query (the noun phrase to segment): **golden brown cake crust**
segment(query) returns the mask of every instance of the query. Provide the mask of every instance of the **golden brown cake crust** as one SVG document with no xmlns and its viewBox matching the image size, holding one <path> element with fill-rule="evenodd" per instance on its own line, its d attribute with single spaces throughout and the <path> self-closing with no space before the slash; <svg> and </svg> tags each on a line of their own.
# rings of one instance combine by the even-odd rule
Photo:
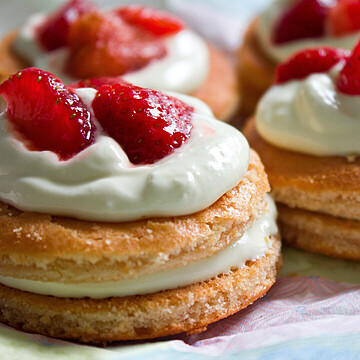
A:
<svg viewBox="0 0 360 360">
<path fill-rule="evenodd" d="M 257 30 L 258 18 L 256 18 L 250 24 L 245 34 L 243 43 L 238 52 L 239 72 L 239 84 L 242 97 L 241 111 L 245 115 L 251 115 L 255 110 L 258 101 L 263 93 L 270 87 L 274 80 L 274 77 L 277 64 L 266 55 L 259 45 L 257 37 Z"/>
<path fill-rule="evenodd" d="M 29 66 L 29 65 L 19 57 L 15 55 L 11 49 L 11 47 L 17 35 L 17 31 L 12 31 L 5 36 L 0 42 L 0 83 L 7 79 L 9 75 L 13 74 L 19 70 Z"/>
<path fill-rule="evenodd" d="M 170 218 L 161 218 L 125 223 L 105 223 L 85 221 L 36 213 L 19 211 L 4 204 L 0 205 L 0 274 L 13 277 L 53 281 L 75 282 L 116 280 L 176 267 L 213 254 L 239 237 L 253 224 L 265 207 L 264 195 L 269 189 L 267 178 L 262 165 L 256 153 L 251 151 L 248 171 L 239 184 L 206 209 L 192 215 Z"/>
<path fill-rule="evenodd" d="M 344 219 L 296 208 L 290 208 L 282 204 L 278 204 L 279 221 L 284 242 L 292 246 L 311 252 L 323 254 L 337 258 L 360 261 L 360 221 Z"/>
<path fill-rule="evenodd" d="M 234 115 L 240 103 L 239 87 L 238 87 L 236 67 L 230 58 L 218 49 L 210 45 L 209 47 L 210 59 L 209 64 L 210 68 L 207 77 L 202 85 L 190 95 L 199 98 L 210 106 L 216 118 L 220 120 L 227 121 Z"/>
<path fill-rule="evenodd" d="M 229 121 L 231 117 L 236 111 L 239 105 L 240 99 L 238 85 L 236 78 L 236 67 L 229 57 L 213 46 L 209 45 L 209 72 L 203 84 L 195 91 L 191 95 L 196 97 L 202 100 L 210 106 L 216 118 L 225 121 Z M 20 59 L 18 55 L 11 49 L 12 44 L 17 35 L 17 31 L 13 31 L 4 37 L 0 42 L 0 83 L 6 79 L 10 75 L 30 65 Z"/>
<path fill-rule="evenodd" d="M 283 203 L 291 207 L 296 207 L 308 210 L 326 213 L 335 216 L 360 219 L 360 156 L 350 163 L 345 157 L 337 156 L 321 157 L 298 153 L 275 147 L 262 139 L 255 129 L 255 120 L 251 118 L 245 128 L 244 133 L 252 147 L 257 151 L 263 162 L 272 188 L 272 193 L 276 201 Z"/>
<path fill-rule="evenodd" d="M 266 256 L 256 261 L 248 263 L 241 268 L 218 276 L 210 280 L 181 288 L 148 295 L 142 295 L 119 298 L 93 299 L 86 298 L 82 299 L 62 298 L 32 294 L 0 285 L 0 321 L 20 329 L 56 337 L 76 339 L 85 342 L 94 342 L 143 339 L 169 335 L 187 331 L 188 332 L 204 331 L 207 325 L 232 314 L 246 307 L 265 294 L 275 281 L 276 274 L 281 263 L 280 242 L 277 236 L 273 236 L 269 239 L 272 245 Z"/>
</svg>

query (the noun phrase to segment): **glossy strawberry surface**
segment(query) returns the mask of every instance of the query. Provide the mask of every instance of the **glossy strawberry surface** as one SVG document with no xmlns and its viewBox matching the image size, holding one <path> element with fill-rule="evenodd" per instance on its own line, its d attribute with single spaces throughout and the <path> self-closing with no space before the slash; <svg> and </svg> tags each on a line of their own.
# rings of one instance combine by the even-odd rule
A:
<svg viewBox="0 0 360 360">
<path fill-rule="evenodd" d="M 103 85 L 114 85 L 116 84 L 129 85 L 129 83 L 119 77 L 100 77 L 98 78 L 94 78 L 88 79 L 74 83 L 68 85 L 69 88 L 74 88 L 72 89 L 81 88 L 93 88 L 97 90 Z"/>
<path fill-rule="evenodd" d="M 151 164 L 161 159 L 183 144 L 190 135 L 192 127 L 191 117 L 193 109 L 178 99 L 157 91 L 130 85 L 118 85 L 105 85 L 101 87 L 92 103 L 95 115 L 105 132 L 119 143 L 133 164 Z"/>
<path fill-rule="evenodd" d="M 63 82 L 50 73 L 34 68 L 28 68 L 13 75 L 0 85 L 0 94 L 7 101 L 7 111 L 6 115 L 13 128 L 32 150 L 47 150 L 55 152 L 62 161 L 70 158 L 88 146 L 94 141 L 95 133 L 95 127 L 91 119 L 91 115 L 89 111 L 76 94 L 66 87 Z"/>
<path fill-rule="evenodd" d="M 147 65 L 153 60 L 161 58 L 166 55 L 167 51 L 163 41 L 141 29 L 135 27 L 128 24 L 118 16 L 112 13 L 98 13 L 84 14 L 71 26 L 69 40 L 69 48 L 70 52 L 65 70 L 71 75 L 76 78 L 84 79 L 105 76 L 118 76 L 141 68 Z"/>
<path fill-rule="evenodd" d="M 340 72 L 337 81 L 337 86 L 338 90 L 345 94 L 352 95 L 360 95 L 360 40 L 352 51 L 351 55 L 347 59 L 344 66 Z"/>
<path fill-rule="evenodd" d="M 171 35 L 176 33 L 184 29 L 185 25 L 181 20 L 174 16 L 166 12 L 156 9 L 148 7 L 135 5 L 131 6 L 125 6 L 120 8 L 115 11 L 119 15 L 128 23 L 143 29 L 153 34 L 161 36 L 166 35 Z"/>
<path fill-rule="evenodd" d="M 327 20 L 327 29 L 330 35 L 335 36 L 340 36 L 344 35 L 360 30 L 360 0 L 337 0 L 336 4 L 330 9 Z"/>
<path fill-rule="evenodd" d="M 286 61 L 277 67 L 275 78 L 275 83 L 280 84 L 291 80 L 302 79 L 313 73 L 327 72 L 332 67 L 342 59 L 345 59 L 349 56 L 350 52 L 346 50 L 326 47 L 321 48 L 307 49 L 303 51 L 299 52 L 292 56 Z"/>
<path fill-rule="evenodd" d="M 81 14 L 88 13 L 96 9 L 95 5 L 88 1 L 84 0 L 71 0 L 65 4 L 55 12 L 49 15 L 47 19 L 37 30 L 37 35 L 40 43 L 46 50 L 51 51 L 62 47 L 68 45 L 69 37 L 69 29 L 72 23 L 76 21 Z"/>
<path fill-rule="evenodd" d="M 319 37 L 325 34 L 325 23 L 327 14 L 329 10 L 328 2 L 321 0 L 297 0 L 292 2 L 289 8 L 287 8 L 278 20 L 275 26 L 273 37 L 273 43 L 280 44 L 295 40 L 307 38 Z"/>
</svg>

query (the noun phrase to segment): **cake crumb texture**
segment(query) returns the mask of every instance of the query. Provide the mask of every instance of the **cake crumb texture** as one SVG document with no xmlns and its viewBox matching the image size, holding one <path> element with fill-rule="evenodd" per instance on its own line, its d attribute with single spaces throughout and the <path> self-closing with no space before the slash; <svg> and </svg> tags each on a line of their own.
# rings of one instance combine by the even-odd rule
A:
<svg viewBox="0 0 360 360">
<path fill-rule="evenodd" d="M 265 256 L 240 268 L 218 276 L 210 280 L 177 289 L 169 290 L 147 295 L 130 296 L 121 298 L 89 299 L 60 298 L 29 293 L 0 285 L 0 321 L 21 330 L 38 333 L 54 337 L 75 339 L 85 342 L 98 342 L 122 340 L 135 340 L 152 338 L 184 332 L 204 330 L 208 324 L 226 317 L 246 307 L 265 294 L 275 281 L 278 269 L 281 264 L 280 241 L 278 236 L 272 236 L 270 240 L 271 244 L 269 251 Z"/>
</svg>

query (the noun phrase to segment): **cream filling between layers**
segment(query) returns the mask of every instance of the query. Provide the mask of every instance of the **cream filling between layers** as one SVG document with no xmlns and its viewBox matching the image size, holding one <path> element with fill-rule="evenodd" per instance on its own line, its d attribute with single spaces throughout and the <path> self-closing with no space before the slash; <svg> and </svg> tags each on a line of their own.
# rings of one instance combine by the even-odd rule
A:
<svg viewBox="0 0 360 360">
<path fill-rule="evenodd" d="M 190 30 L 186 29 L 174 35 L 165 38 L 164 40 L 167 51 L 167 55 L 161 59 L 153 61 L 145 67 L 136 71 L 123 75 L 122 78 L 131 83 L 140 86 L 160 90 L 173 91 L 183 93 L 190 93 L 197 89 L 204 82 L 209 70 L 209 53 L 207 45 L 201 37 Z M 35 14 L 29 18 L 28 22 L 20 29 L 19 34 L 14 44 L 16 51 L 34 66 L 52 73 L 59 77 L 64 83 L 70 83 L 78 81 L 79 79 L 72 78 L 64 72 L 65 62 L 70 53 L 65 47 L 51 52 L 45 52 L 41 48 L 36 40 L 35 28 L 44 21 L 46 15 L 42 14 Z"/>
<path fill-rule="evenodd" d="M 257 37 L 262 49 L 266 52 L 267 55 L 277 62 L 282 62 L 296 52 L 306 48 L 326 46 L 351 50 L 357 42 L 360 36 L 360 32 L 357 32 L 342 36 L 325 36 L 314 38 L 309 38 L 290 41 L 282 44 L 275 44 L 272 39 L 275 27 L 275 23 L 289 5 L 295 1 L 293 0 L 274 0 L 260 16 L 257 28 Z"/>
<path fill-rule="evenodd" d="M 360 154 L 360 96 L 352 96 L 341 93 L 336 88 L 335 80 L 343 64 L 340 62 L 327 73 L 312 74 L 303 80 L 296 80 L 275 86 L 267 91 L 259 103 L 256 114 L 256 129 L 265 140 L 274 145 L 286 149 L 317 156 L 330 156 L 334 155 L 349 156 Z"/>
<path fill-rule="evenodd" d="M 229 272 L 233 268 L 241 268 L 247 261 L 258 259 L 265 255 L 270 245 L 269 236 L 276 234 L 278 231 L 276 223 L 276 210 L 274 202 L 269 195 L 266 195 L 267 207 L 265 211 L 252 227 L 240 238 L 232 244 L 221 250 L 212 256 L 186 265 L 182 267 L 140 276 L 135 278 L 99 283 L 83 283 L 77 284 L 39 281 L 0 276 L 0 283 L 13 288 L 38 294 L 60 297 L 67 297 L 80 298 L 85 297 L 96 298 L 117 297 L 153 293 L 164 290 L 176 288 L 196 283 L 210 279 L 218 275 Z"/>
</svg>

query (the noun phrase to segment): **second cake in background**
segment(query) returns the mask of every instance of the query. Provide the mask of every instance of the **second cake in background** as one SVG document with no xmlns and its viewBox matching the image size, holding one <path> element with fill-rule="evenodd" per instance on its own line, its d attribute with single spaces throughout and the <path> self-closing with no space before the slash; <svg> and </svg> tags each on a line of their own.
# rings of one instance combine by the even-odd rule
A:
<svg viewBox="0 0 360 360">
<path fill-rule="evenodd" d="M 243 98 L 242 107 L 242 112 L 247 115 L 251 115 L 254 111 L 257 103 L 261 96 L 271 85 L 274 81 L 276 66 L 298 51 L 311 47 L 324 46 L 340 47 L 346 49 L 351 49 L 356 43 L 360 35 L 360 1 L 348 0 L 323 1 L 319 0 L 275 0 L 250 24 L 245 35 L 244 42 L 238 53 L 239 67 L 240 65 L 239 76 L 240 86 Z"/>
<path fill-rule="evenodd" d="M 52 14 L 36 14 L 30 17 L 28 21 L 18 32 L 12 33 L 3 39 L 0 61 L 0 78 L 6 78 L 11 73 L 29 65 L 38 67 L 56 74 L 68 83 L 88 78 L 104 76 L 123 76 L 125 80 L 138 85 L 161 90 L 190 94 L 201 99 L 211 107 L 216 116 L 222 120 L 229 120 L 238 106 L 239 97 L 234 66 L 225 54 L 205 42 L 202 38 L 186 27 L 182 21 L 169 13 L 147 7 L 137 6 L 120 7 L 109 11 L 102 10 L 90 2 L 83 0 L 72 0 Z"/>
<path fill-rule="evenodd" d="M 360 103 L 360 42 L 351 53 L 341 49 L 324 48 L 310 49 L 297 54 L 280 66 L 277 71 L 276 83 L 260 100 L 255 117 L 249 121 L 245 129 L 245 133 L 252 147 L 260 154 L 268 174 L 273 196 L 279 205 L 279 218 L 283 238 L 286 243 L 310 251 L 345 259 L 360 260 Z"/>
</svg>

